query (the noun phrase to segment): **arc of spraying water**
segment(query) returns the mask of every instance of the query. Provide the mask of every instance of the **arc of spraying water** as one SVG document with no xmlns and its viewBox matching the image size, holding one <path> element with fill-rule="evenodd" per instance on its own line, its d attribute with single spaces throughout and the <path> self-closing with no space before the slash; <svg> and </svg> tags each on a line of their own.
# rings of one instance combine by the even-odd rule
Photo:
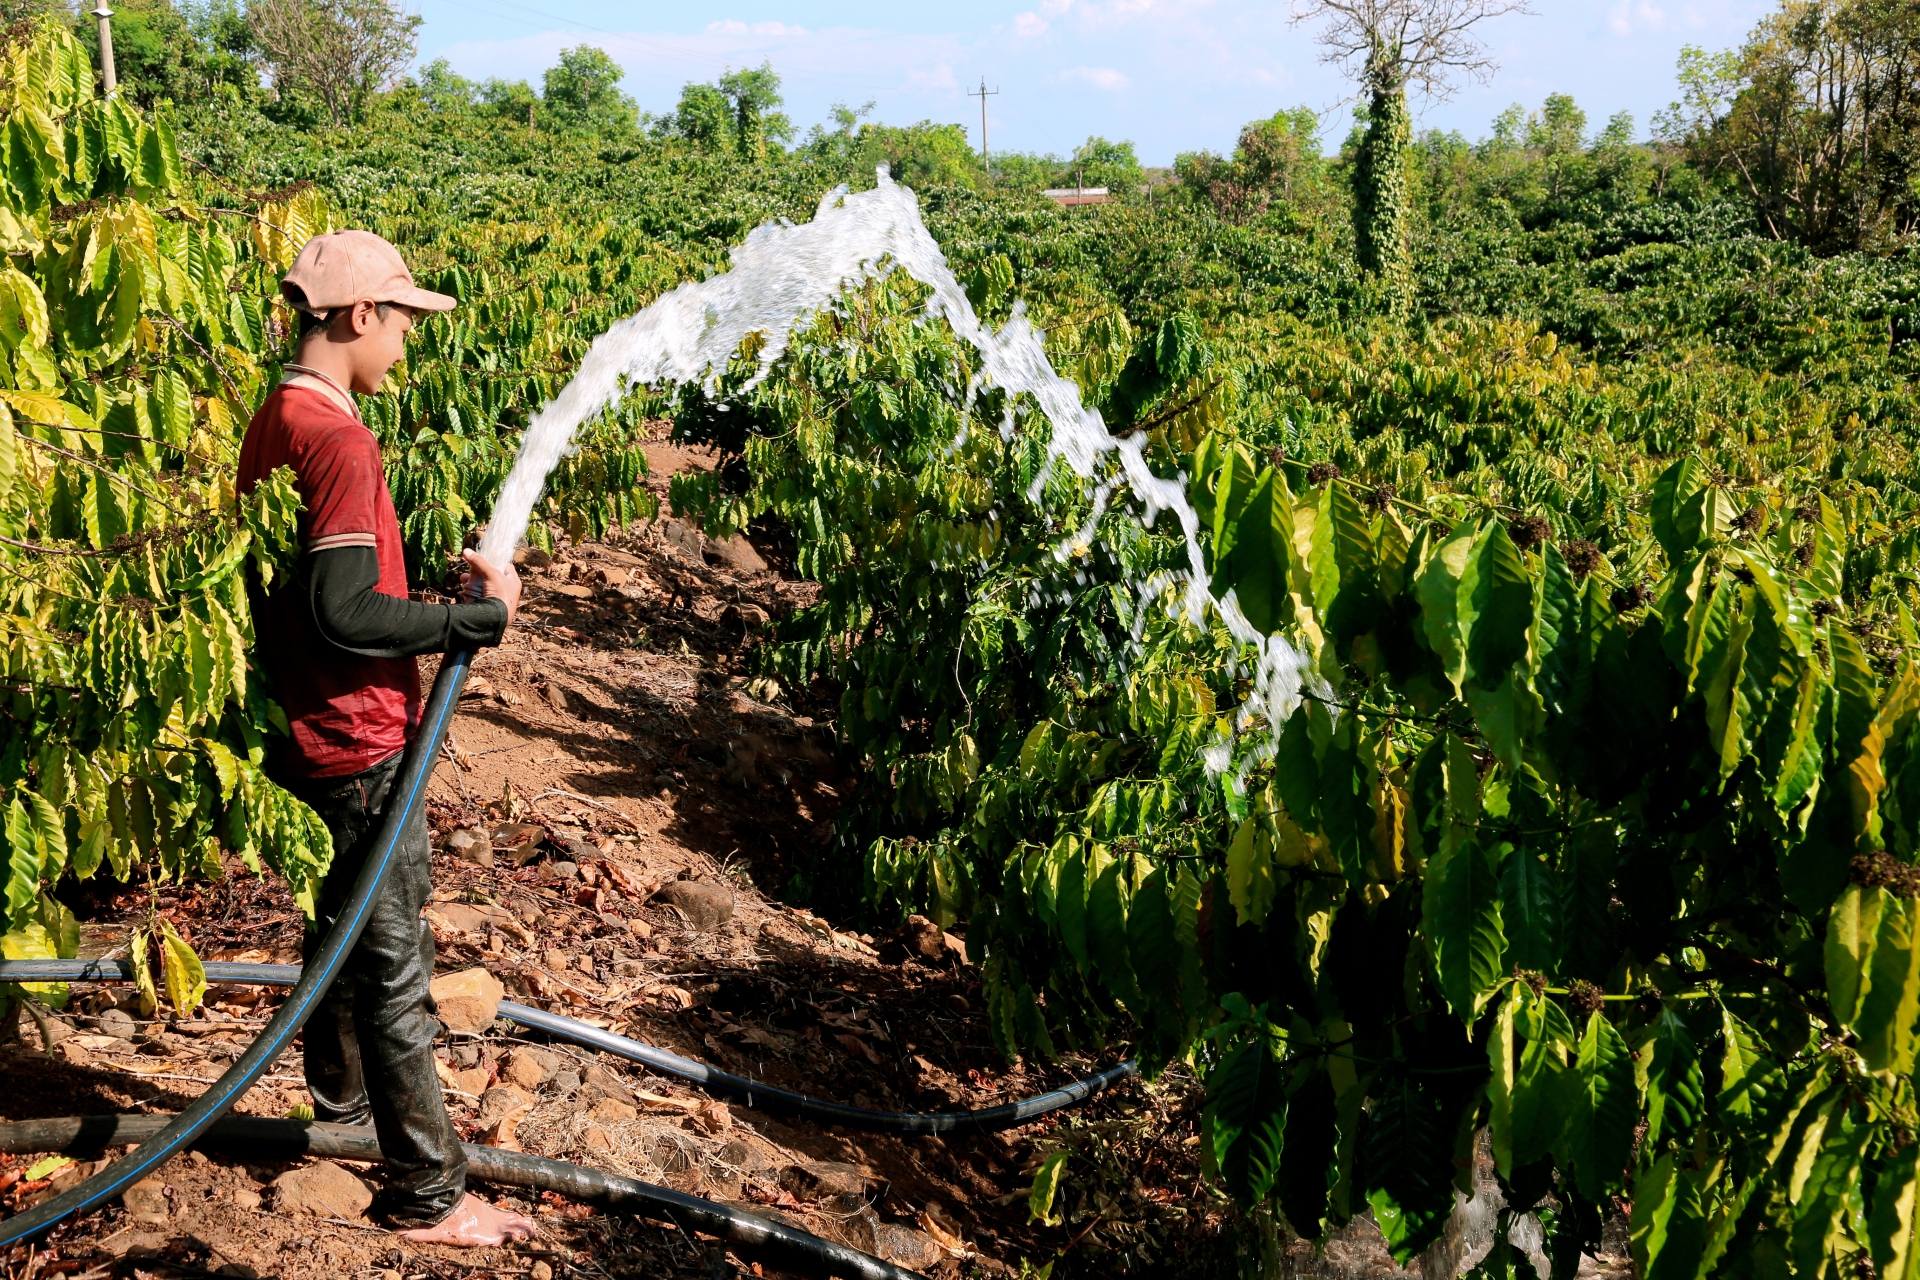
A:
<svg viewBox="0 0 1920 1280">
<path fill-rule="evenodd" d="M 534 418 L 499 496 L 479 551 L 496 565 L 505 564 L 522 538 L 549 473 L 570 450 L 577 429 L 636 385 L 699 382 L 711 389 L 744 339 L 756 331 L 764 336 L 756 370 L 742 391 L 760 382 L 787 349 L 793 330 L 836 300 L 848 286 L 901 269 L 933 290 L 927 315 L 944 319 L 981 357 L 968 399 L 983 381 L 1032 398 L 1052 426 L 1049 454 L 1083 478 L 1093 479 L 1110 453 L 1151 524 L 1163 512 L 1175 513 L 1188 553 L 1179 606 L 1195 624 L 1216 610 L 1234 640 L 1255 650 L 1251 692 L 1236 721 L 1243 728 L 1257 717 L 1278 726 L 1297 708 L 1304 688 L 1315 681 L 1308 658 L 1280 636 L 1268 636 L 1250 623 L 1231 592 L 1219 599 L 1209 592 L 1198 515 L 1186 497 L 1183 478 L 1158 477 L 1146 460 L 1143 440 L 1114 438 L 1097 410 L 1081 401 L 1079 387 L 1053 368 L 1022 304 L 997 332 L 983 325 L 923 222 L 912 190 L 893 183 L 882 165 L 874 189 L 852 195 L 844 185 L 824 195 L 811 222 L 796 225 L 783 220 L 758 227 L 731 255 L 731 270 L 702 281 L 683 284 L 596 338 L 575 376 Z M 1218 745 L 1207 752 L 1207 766 L 1216 774 L 1231 766 L 1231 750 Z M 1175 583 L 1163 574 L 1134 587 L 1144 601 Z M 1107 484 L 1096 492 L 1094 520 L 1107 509 L 1118 486 Z M 1242 767 L 1272 752 L 1270 742 L 1257 745 Z"/>
</svg>

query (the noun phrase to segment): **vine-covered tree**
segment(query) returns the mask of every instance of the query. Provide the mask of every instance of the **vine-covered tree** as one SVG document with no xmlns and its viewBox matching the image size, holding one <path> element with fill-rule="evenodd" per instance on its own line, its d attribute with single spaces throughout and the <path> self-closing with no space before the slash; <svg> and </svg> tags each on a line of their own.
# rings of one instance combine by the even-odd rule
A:
<svg viewBox="0 0 1920 1280">
<path fill-rule="evenodd" d="M 781 146 L 792 140 L 794 131 L 790 118 L 780 110 L 784 102 L 781 92 L 781 80 L 768 61 L 759 67 L 728 71 L 716 84 L 731 109 L 733 137 L 738 152 L 745 158 L 763 158 L 769 145 Z"/>
<path fill-rule="evenodd" d="M 1379 279 L 1388 299 L 1403 305 L 1410 275 L 1408 153 L 1412 136 L 1406 96 L 1409 87 L 1432 97 L 1446 97 L 1457 78 L 1486 79 L 1496 65 L 1472 31 L 1481 21 L 1506 14 L 1531 12 L 1526 0 L 1297 0 L 1295 22 L 1327 20 L 1321 35 L 1325 60 L 1340 66 L 1358 85 L 1366 100 L 1366 132 L 1353 165 L 1354 215 L 1357 254 L 1362 268 Z"/>
<path fill-rule="evenodd" d="M 791 119 L 782 111 L 781 79 L 769 63 L 763 63 L 761 67 L 727 71 L 716 83 L 686 83 L 674 114 L 655 120 L 652 131 L 658 136 L 683 138 L 709 150 L 734 150 L 745 159 L 765 159 L 771 146 L 782 147 L 793 140 L 795 132 Z M 841 136 L 854 137 L 853 120 L 842 121 Z"/>
</svg>

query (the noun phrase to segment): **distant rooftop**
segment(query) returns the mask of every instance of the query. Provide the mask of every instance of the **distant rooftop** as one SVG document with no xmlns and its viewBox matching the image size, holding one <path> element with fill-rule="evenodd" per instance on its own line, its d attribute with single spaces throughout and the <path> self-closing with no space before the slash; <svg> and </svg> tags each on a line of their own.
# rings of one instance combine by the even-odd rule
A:
<svg viewBox="0 0 1920 1280">
<path fill-rule="evenodd" d="M 1106 187 L 1086 187 L 1082 188 L 1063 188 L 1046 190 L 1041 194 L 1066 207 L 1090 204 L 1102 204 L 1112 202 L 1116 199 Z"/>
</svg>

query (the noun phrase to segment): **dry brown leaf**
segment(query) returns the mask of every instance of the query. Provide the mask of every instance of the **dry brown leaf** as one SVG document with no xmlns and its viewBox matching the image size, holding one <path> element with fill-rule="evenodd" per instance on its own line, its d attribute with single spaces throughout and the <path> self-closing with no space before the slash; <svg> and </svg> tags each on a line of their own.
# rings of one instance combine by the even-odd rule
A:
<svg viewBox="0 0 1920 1280">
<path fill-rule="evenodd" d="M 856 935 L 828 930 L 832 942 L 835 946 L 852 950 L 865 955 L 872 956 L 879 954 L 876 950 L 864 942 Z"/>
<path fill-rule="evenodd" d="M 535 1102 L 529 1101 L 513 1108 L 504 1114 L 484 1132 L 483 1141 L 486 1145 L 507 1151 L 520 1151 L 524 1149 L 516 1138 L 515 1129 L 518 1119 L 533 1108 Z"/>
<path fill-rule="evenodd" d="M 651 896 L 657 886 L 642 879 L 629 868 L 611 860 L 604 860 L 599 863 L 600 870 L 623 895 L 642 902 Z"/>
<path fill-rule="evenodd" d="M 697 1111 L 702 1104 L 699 1100 L 677 1098 L 656 1094 L 643 1090 L 634 1090 L 634 1097 L 648 1106 L 669 1108 L 687 1112 Z"/>
<path fill-rule="evenodd" d="M 692 1008 L 694 1001 L 692 993 L 684 988 L 669 983 L 653 983 L 642 989 L 638 994 L 643 997 L 651 996 L 678 1009 Z"/>
<path fill-rule="evenodd" d="M 971 1255 L 973 1251 L 969 1249 L 960 1235 L 961 1227 L 946 1214 L 943 1206 L 936 1202 L 930 1201 L 918 1216 L 920 1226 L 941 1248 L 953 1256 L 963 1258 Z"/>
<path fill-rule="evenodd" d="M 837 1043 L 850 1054 L 877 1066 L 883 1065 L 883 1061 L 874 1049 L 858 1036 L 847 1034 L 838 1034 L 834 1038 Z"/>
</svg>

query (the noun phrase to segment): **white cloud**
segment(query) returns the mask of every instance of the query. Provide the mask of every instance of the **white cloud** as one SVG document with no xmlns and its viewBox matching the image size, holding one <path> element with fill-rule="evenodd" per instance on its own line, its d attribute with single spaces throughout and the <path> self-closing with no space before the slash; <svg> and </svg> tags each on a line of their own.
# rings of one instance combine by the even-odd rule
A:
<svg viewBox="0 0 1920 1280">
<path fill-rule="evenodd" d="M 709 34 L 728 36 L 752 35 L 771 36 L 801 36 L 807 34 L 806 29 L 797 25 L 791 26 L 773 20 L 749 24 L 735 20 L 722 20 L 707 24 L 705 31 Z"/>
<path fill-rule="evenodd" d="M 1079 80 L 1104 90 L 1117 91 L 1125 89 L 1130 83 L 1129 77 L 1114 68 L 1081 66 L 1063 71 L 1059 77 L 1063 80 Z"/>
<path fill-rule="evenodd" d="M 1015 34 L 1022 38 L 1034 38 L 1044 34 L 1050 29 L 1052 21 L 1065 15 L 1074 6 L 1074 0 L 1044 0 L 1037 10 L 1020 13 L 1013 19 Z"/>
<path fill-rule="evenodd" d="M 1624 36 L 1664 29 L 1667 24 L 1667 16 L 1664 10 L 1646 0 L 1622 0 L 1609 14 L 1609 28 L 1615 35 Z"/>
<path fill-rule="evenodd" d="M 1072 15 L 1075 26 L 1086 33 L 1119 26 L 1133 19 L 1155 15 L 1175 21 L 1185 10 L 1210 4 L 1213 0 L 1045 0 L 1036 9 L 1018 14 L 1013 21 L 1015 35 L 1029 39 L 1046 33 L 1056 20 Z"/>
</svg>

